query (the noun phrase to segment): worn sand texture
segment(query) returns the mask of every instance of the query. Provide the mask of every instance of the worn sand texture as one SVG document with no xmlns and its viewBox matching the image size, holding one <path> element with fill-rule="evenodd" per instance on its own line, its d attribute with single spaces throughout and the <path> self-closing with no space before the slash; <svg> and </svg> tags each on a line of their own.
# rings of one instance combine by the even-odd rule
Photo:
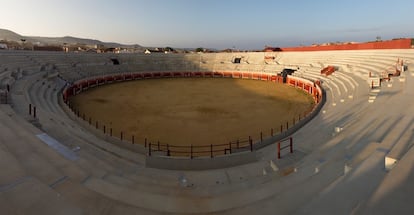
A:
<svg viewBox="0 0 414 215">
<path fill-rule="evenodd" d="M 114 136 L 120 136 L 121 130 L 125 139 L 130 140 L 133 134 L 136 142 L 143 143 L 145 138 L 154 143 L 158 141 L 165 144 L 182 145 L 199 145 L 222 144 L 239 139 L 247 139 L 250 135 L 254 139 L 258 139 L 262 130 L 265 137 L 270 135 L 270 129 L 274 128 L 275 134 L 280 131 L 281 123 L 285 128 L 287 121 L 291 125 L 295 116 L 297 122 L 299 115 L 303 117 L 304 113 L 312 108 L 314 104 L 312 98 L 300 90 L 285 85 L 264 81 L 219 78 L 211 79 L 193 79 L 182 78 L 178 79 L 156 79 L 126 82 L 107 85 L 91 89 L 71 98 L 71 102 L 80 111 L 81 115 L 85 114 L 87 118 L 91 117 L 93 122 L 98 119 L 100 127 L 106 126 L 107 131 L 112 127 Z"/>
</svg>

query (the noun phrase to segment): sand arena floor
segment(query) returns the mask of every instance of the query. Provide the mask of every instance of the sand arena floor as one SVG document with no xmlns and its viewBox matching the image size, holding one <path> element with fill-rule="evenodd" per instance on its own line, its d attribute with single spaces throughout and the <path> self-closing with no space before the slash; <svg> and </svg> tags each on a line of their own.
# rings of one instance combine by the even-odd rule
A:
<svg viewBox="0 0 414 215">
<path fill-rule="evenodd" d="M 300 90 L 286 85 L 264 81 L 220 78 L 181 78 L 179 79 L 155 79 L 125 82 L 106 85 L 91 89 L 71 98 L 70 102 L 80 111 L 81 115 L 85 114 L 87 118 L 91 117 L 93 122 L 97 120 L 101 128 L 105 125 L 107 133 L 111 127 L 114 135 L 119 137 L 122 130 L 124 139 L 130 140 L 133 134 L 136 143 L 144 143 L 144 137 L 154 143 L 158 141 L 164 144 L 181 145 L 200 145 L 223 144 L 240 139 L 247 139 L 249 135 L 254 139 L 259 139 L 261 130 L 264 136 L 270 136 L 270 130 L 274 127 L 274 134 L 280 132 L 281 124 L 285 127 L 287 122 L 293 123 L 293 118 L 297 119 L 312 108 L 314 104 L 312 97 Z"/>
</svg>

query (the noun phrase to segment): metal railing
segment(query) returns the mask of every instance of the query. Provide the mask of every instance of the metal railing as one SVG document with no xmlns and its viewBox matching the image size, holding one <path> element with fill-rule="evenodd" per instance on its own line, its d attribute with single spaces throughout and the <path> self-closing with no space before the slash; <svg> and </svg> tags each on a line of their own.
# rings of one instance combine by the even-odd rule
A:
<svg viewBox="0 0 414 215">
<path fill-rule="evenodd" d="M 209 72 L 182 72 L 178 77 L 177 72 L 167 72 L 166 73 L 158 72 L 134 74 L 129 73 L 105 76 L 99 78 L 95 77 L 91 79 L 77 81 L 76 83 L 63 89 L 63 101 L 76 116 L 102 132 L 106 135 L 113 137 L 113 131 L 112 127 L 108 127 L 103 123 L 86 116 L 84 113 L 81 113 L 70 103 L 68 98 L 92 87 L 115 82 L 132 80 L 146 78 L 159 78 L 182 77 L 220 77 L 243 78 L 272 81 L 281 83 L 283 78 L 274 74 L 259 73 L 233 72 L 228 71 L 220 72 Z M 143 144 L 141 143 L 147 151 L 148 156 L 158 155 L 165 156 L 194 158 L 199 157 L 212 157 L 248 151 L 255 151 L 255 144 L 262 145 L 264 140 L 264 132 L 260 131 L 260 139 L 256 141 L 250 136 L 246 139 L 240 139 L 224 144 L 196 145 L 188 145 L 186 146 L 174 145 L 157 142 L 150 142 L 146 137 Z M 294 78 L 286 83 L 297 88 L 300 88 L 309 94 L 312 95 L 317 105 L 321 102 L 322 93 L 317 93 L 321 88 L 311 81 L 302 79 L 301 81 Z M 272 138 L 278 133 L 279 135 L 289 131 L 290 127 L 294 127 L 298 123 L 312 113 L 316 109 L 314 108 L 310 111 L 305 112 L 302 116 L 294 117 L 292 121 L 280 125 L 280 132 L 276 132 L 278 129 L 271 128 L 269 137 Z M 123 142 L 128 142 L 132 144 L 140 144 L 140 141 L 136 141 L 135 136 L 131 136 L 130 141 L 125 138 L 128 135 L 122 131 L 118 137 Z M 280 159 L 280 151 L 290 146 L 290 151 L 293 152 L 293 143 L 291 137 L 289 146 L 283 146 L 280 144 L 286 141 L 286 138 L 278 142 L 278 156 Z"/>
</svg>

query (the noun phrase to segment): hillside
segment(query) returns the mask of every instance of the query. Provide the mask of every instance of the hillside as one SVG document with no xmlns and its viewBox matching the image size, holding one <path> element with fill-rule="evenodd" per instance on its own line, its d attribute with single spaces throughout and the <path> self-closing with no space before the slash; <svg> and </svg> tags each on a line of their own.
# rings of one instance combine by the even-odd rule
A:
<svg viewBox="0 0 414 215">
<path fill-rule="evenodd" d="M 121 47 L 125 48 L 136 47 L 143 47 L 141 46 L 136 44 L 132 45 L 128 45 L 112 42 L 103 42 L 99 40 L 91 39 L 78 38 L 69 36 L 61 37 L 49 37 L 31 36 L 27 36 L 21 35 L 9 30 L 5 29 L 0 29 L 0 40 L 15 41 L 19 42 L 21 39 L 25 39 L 27 42 L 34 43 L 38 43 L 46 45 L 61 45 L 66 43 L 67 44 L 77 44 L 92 45 L 101 44 L 105 46 L 106 47 Z"/>
</svg>

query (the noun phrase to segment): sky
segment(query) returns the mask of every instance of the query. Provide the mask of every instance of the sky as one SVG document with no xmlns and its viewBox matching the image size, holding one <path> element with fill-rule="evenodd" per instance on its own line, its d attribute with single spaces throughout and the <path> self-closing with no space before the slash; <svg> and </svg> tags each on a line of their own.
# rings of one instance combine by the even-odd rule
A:
<svg viewBox="0 0 414 215">
<path fill-rule="evenodd" d="M 51 37 L 72 36 L 84 38 L 96 39 L 107 42 L 117 42 L 125 44 L 138 44 L 143 46 L 156 47 L 194 48 L 199 47 L 220 49 L 231 48 L 247 50 L 261 49 L 266 46 L 285 47 L 289 46 L 310 45 L 314 43 L 344 41 L 354 41 L 358 42 L 375 40 L 379 35 L 383 40 L 404 37 L 414 37 L 414 0 L 343 0 L 339 1 L 323 0 L 139 0 L 0 0 L 1 9 L 0 16 L 0 28 L 11 30 L 25 36 L 46 36 Z"/>
</svg>

